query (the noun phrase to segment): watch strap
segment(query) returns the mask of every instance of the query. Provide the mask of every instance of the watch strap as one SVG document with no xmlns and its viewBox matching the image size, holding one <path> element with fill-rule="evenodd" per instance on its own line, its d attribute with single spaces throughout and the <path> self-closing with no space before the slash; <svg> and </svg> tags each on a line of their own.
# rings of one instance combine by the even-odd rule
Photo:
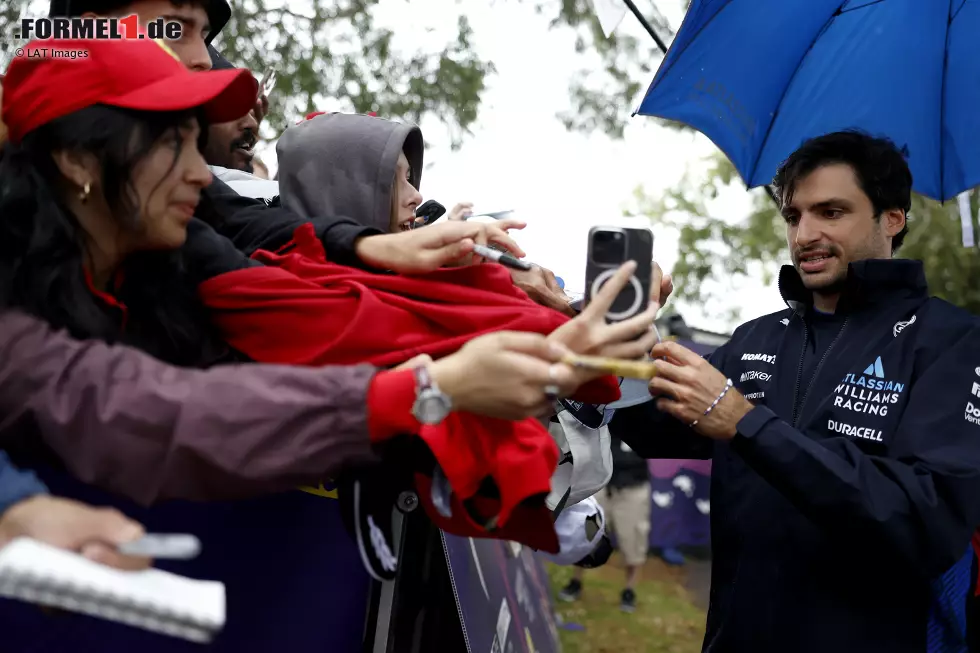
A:
<svg viewBox="0 0 980 653">
<path fill-rule="evenodd" d="M 418 392 L 420 393 L 425 390 L 429 389 L 433 387 L 433 383 L 430 375 L 427 366 L 419 364 L 414 369 L 414 373 Z"/>
</svg>

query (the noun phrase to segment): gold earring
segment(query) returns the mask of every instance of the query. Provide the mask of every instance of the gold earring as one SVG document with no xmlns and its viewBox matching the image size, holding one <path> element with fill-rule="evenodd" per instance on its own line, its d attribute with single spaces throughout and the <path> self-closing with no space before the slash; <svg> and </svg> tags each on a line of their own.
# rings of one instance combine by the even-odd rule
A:
<svg viewBox="0 0 980 653">
<path fill-rule="evenodd" d="M 83 187 L 82 191 L 79 194 L 79 200 L 84 204 L 87 200 L 91 190 L 89 182 L 86 182 Z"/>
</svg>

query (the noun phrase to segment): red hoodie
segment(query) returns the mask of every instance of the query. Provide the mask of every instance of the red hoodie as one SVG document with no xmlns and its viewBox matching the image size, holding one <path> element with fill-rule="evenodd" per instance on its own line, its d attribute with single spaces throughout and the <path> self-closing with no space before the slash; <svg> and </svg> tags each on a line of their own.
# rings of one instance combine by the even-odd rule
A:
<svg viewBox="0 0 980 653">
<path fill-rule="evenodd" d="M 496 264 L 447 269 L 413 277 L 372 273 L 327 262 L 312 227 L 305 225 L 295 233 L 296 248 L 282 255 L 261 251 L 253 256 L 266 265 L 223 274 L 202 283 L 200 292 L 228 344 L 257 361 L 309 365 L 369 363 L 382 367 L 397 365 L 423 352 L 437 358 L 451 353 L 476 336 L 504 329 L 548 334 L 569 319 L 559 313 L 533 303 L 511 280 L 507 270 Z M 543 503 L 557 460 L 557 449 L 545 428 L 534 419 L 512 422 L 456 413 L 439 425 L 418 427 L 418 432 L 434 454 L 454 490 L 453 519 L 442 519 L 431 505 L 427 479 L 421 479 L 420 495 L 429 516 L 443 529 L 461 535 L 489 535 L 457 509 L 459 499 L 471 499 L 484 479 L 491 476 L 501 491 L 496 537 L 516 540 L 549 552 L 559 550 L 550 515 Z M 608 403 L 620 398 L 615 378 L 606 377 L 581 388 L 575 399 L 589 403 Z M 523 524 L 504 528 L 513 513 Z"/>
</svg>

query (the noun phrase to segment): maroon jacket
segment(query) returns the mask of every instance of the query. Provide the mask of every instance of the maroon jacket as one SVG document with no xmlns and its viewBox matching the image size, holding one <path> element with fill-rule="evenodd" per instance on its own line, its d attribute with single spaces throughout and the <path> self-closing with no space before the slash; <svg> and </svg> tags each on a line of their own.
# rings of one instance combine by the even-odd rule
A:
<svg viewBox="0 0 980 653">
<path fill-rule="evenodd" d="M 367 425 L 367 390 L 376 369 L 367 365 L 308 368 L 252 364 L 221 366 L 204 371 L 172 367 L 131 348 L 75 340 L 63 332 L 53 332 L 44 322 L 18 313 L 0 314 L 0 448 L 34 446 L 38 437 L 78 479 L 148 505 L 163 499 L 217 500 L 250 497 L 317 483 L 342 468 L 373 460 Z"/>
</svg>

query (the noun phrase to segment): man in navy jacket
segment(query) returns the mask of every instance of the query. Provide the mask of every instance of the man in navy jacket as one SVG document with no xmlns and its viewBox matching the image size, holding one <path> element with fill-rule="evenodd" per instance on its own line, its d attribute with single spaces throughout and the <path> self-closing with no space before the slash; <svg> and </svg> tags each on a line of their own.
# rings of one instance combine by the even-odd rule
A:
<svg viewBox="0 0 980 653">
<path fill-rule="evenodd" d="M 890 141 L 842 131 L 808 141 L 783 164 L 776 178 L 793 264 L 782 269 L 778 285 L 788 308 L 740 326 L 729 341 L 705 360 L 674 342 L 654 348 L 658 373 L 649 386 L 657 401 L 617 413 L 627 443 L 642 456 L 669 458 L 712 457 L 712 586 L 704 650 L 710 652 L 887 653 L 965 651 L 966 596 L 970 585 L 970 536 L 980 523 L 980 319 L 929 295 L 921 262 L 891 259 L 906 234 L 912 177 L 902 155 Z"/>
</svg>

